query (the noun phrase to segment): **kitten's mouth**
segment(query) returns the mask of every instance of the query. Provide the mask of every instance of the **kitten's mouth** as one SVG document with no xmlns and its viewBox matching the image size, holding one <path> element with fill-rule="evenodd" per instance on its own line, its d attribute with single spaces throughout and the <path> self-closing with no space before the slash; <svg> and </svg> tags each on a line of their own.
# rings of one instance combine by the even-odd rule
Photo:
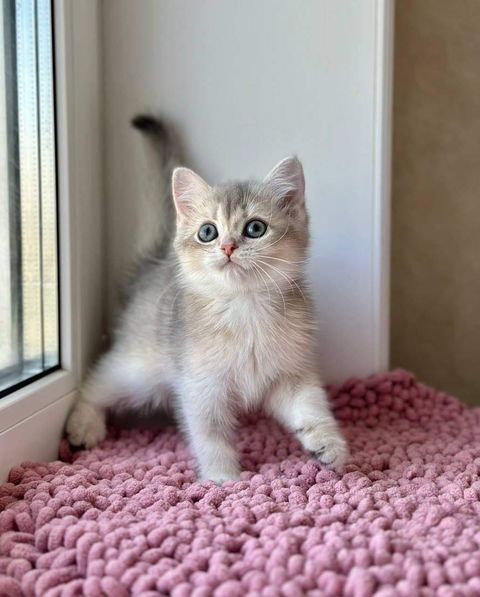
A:
<svg viewBox="0 0 480 597">
<path fill-rule="evenodd" d="M 223 263 L 222 267 L 223 269 L 228 268 L 237 267 L 238 265 L 230 259 L 229 259 Z"/>
<path fill-rule="evenodd" d="M 226 271 L 230 271 L 239 270 L 243 269 L 239 264 L 231 259 L 228 259 L 221 264 L 220 265 L 220 269 Z"/>
</svg>

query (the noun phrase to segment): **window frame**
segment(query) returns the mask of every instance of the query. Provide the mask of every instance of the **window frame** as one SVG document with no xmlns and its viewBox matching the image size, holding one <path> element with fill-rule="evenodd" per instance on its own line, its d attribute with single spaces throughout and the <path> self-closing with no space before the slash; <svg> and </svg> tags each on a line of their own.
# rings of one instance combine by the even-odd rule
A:
<svg viewBox="0 0 480 597">
<path fill-rule="evenodd" d="M 44 0 L 41 8 L 36 1 L 31 14 L 32 4 L 21 2 L 14 8 L 18 0 L 4 1 L 0 22 L 3 43 L 6 81 L 10 82 L 5 93 L 6 140 L 8 160 L 7 190 L 9 209 L 10 306 L 11 316 L 11 354 L 14 361 L 1 369 L 0 399 L 44 376 L 60 368 L 59 293 L 57 187 L 54 58 L 53 0 Z M 32 189 L 24 184 L 35 170 L 34 196 L 39 220 L 35 224 L 39 231 L 38 245 L 39 275 L 45 284 L 45 248 L 55 251 L 55 263 L 56 295 L 54 299 L 55 315 L 55 335 L 48 334 L 46 317 L 53 314 L 46 306 L 47 285 L 34 290 L 38 300 L 40 335 L 40 349 L 33 355 L 25 356 L 25 338 L 32 329 L 25 325 L 24 282 L 24 256 L 22 250 L 26 243 L 23 228 L 25 213 L 29 214 L 28 197 Z M 31 154 L 22 142 L 22 136 L 31 139 L 25 128 L 25 116 L 31 117 L 30 107 L 33 95 L 37 135 L 36 157 L 30 158 Z M 26 20 L 37 30 L 34 38 L 28 41 L 17 38 L 17 23 Z M 31 72 L 21 68 L 22 62 L 29 63 L 30 50 L 34 50 L 35 85 L 32 90 L 27 80 Z M 43 81 L 39 76 L 42 62 L 41 56 L 48 54 L 52 61 L 46 68 L 53 76 L 53 81 Z M 49 356 L 54 358 L 50 364 L 46 363 L 45 335 L 50 343 L 55 337 L 55 348 Z M 51 27 L 44 29 L 39 11 L 48 8 L 51 15 Z M 50 217 L 53 209 L 55 220 L 46 237 L 42 224 L 43 216 Z M 43 106 L 41 99 L 45 93 L 54 100 L 52 105 Z M 47 125 L 43 119 L 46 114 L 48 119 Z M 2 20 L 7 14 L 7 24 Z M 26 291 L 32 293 L 32 287 Z"/>
<path fill-rule="evenodd" d="M 101 131 L 102 102 L 100 78 L 100 9 L 98 0 L 78 3 L 73 0 L 53 0 L 54 80 L 56 143 L 60 329 L 60 368 L 4 396 L 0 401 L 0 481 L 7 476 L 10 467 L 24 460 L 40 460 L 56 458 L 65 419 L 79 388 L 80 381 L 89 363 L 98 352 L 102 340 L 103 318 L 102 296 L 103 290 L 104 257 L 102 234 L 103 215 L 102 196 L 102 152 Z"/>
</svg>

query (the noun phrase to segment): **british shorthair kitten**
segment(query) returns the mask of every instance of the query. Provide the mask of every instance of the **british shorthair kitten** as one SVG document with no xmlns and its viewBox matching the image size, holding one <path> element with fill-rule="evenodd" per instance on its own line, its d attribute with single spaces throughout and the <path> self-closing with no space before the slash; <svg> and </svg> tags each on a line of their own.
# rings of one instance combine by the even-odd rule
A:
<svg viewBox="0 0 480 597">
<path fill-rule="evenodd" d="M 309 241 L 308 218 L 304 197 L 304 177 L 301 163 L 295 156 L 284 159 L 261 181 L 234 182 L 212 186 L 191 170 L 183 167 L 173 168 L 178 154 L 169 128 L 150 116 L 135 118 L 133 124 L 157 143 L 164 180 L 171 180 L 171 193 L 176 212 L 176 226 L 171 222 L 172 243 L 166 233 L 143 259 L 129 290 L 130 295 L 117 327 L 112 348 L 102 356 L 86 382 L 66 425 L 70 443 L 91 448 L 105 437 L 105 409 L 127 407 L 140 409 L 148 405 L 173 411 L 185 431 L 197 459 L 200 478 L 219 482 L 238 478 L 241 472 L 234 438 L 237 421 L 242 414 L 263 410 L 295 433 L 301 444 L 325 466 L 342 467 L 349 451 L 333 415 L 317 372 L 312 351 L 314 328 L 312 304 L 304 278 Z"/>
</svg>

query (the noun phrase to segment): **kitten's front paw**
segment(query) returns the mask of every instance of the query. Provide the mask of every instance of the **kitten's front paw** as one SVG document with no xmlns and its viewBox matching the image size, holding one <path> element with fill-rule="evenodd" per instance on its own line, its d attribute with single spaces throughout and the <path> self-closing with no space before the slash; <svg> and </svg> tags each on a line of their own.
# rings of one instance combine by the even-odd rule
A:
<svg viewBox="0 0 480 597">
<path fill-rule="evenodd" d="M 228 481 L 236 481 L 240 479 L 241 470 L 238 468 L 227 470 L 218 470 L 202 471 L 200 476 L 200 480 L 205 481 L 212 481 L 218 485 L 220 485 Z"/>
<path fill-rule="evenodd" d="M 329 468 L 337 469 L 342 467 L 347 461 L 349 454 L 347 443 L 339 431 L 335 429 L 327 428 L 321 425 L 317 425 L 304 429 L 300 430 L 297 434 L 305 449 L 311 452 L 317 460 Z"/>
<path fill-rule="evenodd" d="M 105 416 L 102 410 L 87 402 L 79 400 L 75 405 L 68 419 L 66 429 L 69 442 L 75 446 L 84 446 L 88 449 L 94 447 L 105 438 L 106 434 Z"/>
</svg>

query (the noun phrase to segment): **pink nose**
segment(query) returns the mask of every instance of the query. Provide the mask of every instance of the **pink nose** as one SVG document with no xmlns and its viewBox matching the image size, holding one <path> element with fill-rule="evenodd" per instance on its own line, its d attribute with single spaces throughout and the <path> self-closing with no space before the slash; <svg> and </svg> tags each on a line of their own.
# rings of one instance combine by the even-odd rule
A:
<svg viewBox="0 0 480 597">
<path fill-rule="evenodd" d="M 224 252 L 227 257 L 231 257 L 234 251 L 237 247 L 238 246 L 234 243 L 223 243 L 220 248 Z"/>
</svg>

